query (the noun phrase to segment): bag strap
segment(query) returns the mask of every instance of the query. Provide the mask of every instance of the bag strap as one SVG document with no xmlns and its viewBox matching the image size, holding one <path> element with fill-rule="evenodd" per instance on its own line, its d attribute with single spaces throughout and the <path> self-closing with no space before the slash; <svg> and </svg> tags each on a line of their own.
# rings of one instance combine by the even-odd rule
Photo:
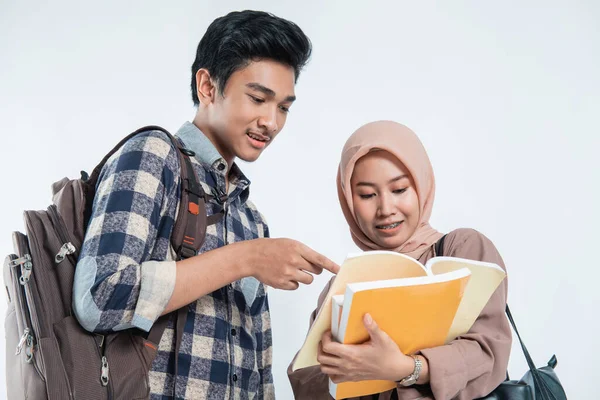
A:
<svg viewBox="0 0 600 400">
<path fill-rule="evenodd" d="M 513 329 L 516 334 L 519 341 L 528 365 L 531 372 L 536 371 L 536 367 L 522 339 L 521 338 L 507 303 L 505 310 L 506 314 L 511 325 Z M 443 256 L 443 246 L 446 235 L 445 235 L 436 242 L 435 247 L 435 256 Z"/>
<path fill-rule="evenodd" d="M 442 256 L 443 254 L 443 249 L 444 241 L 446 237 L 446 235 L 444 235 L 436 242 L 435 247 L 435 252 L 434 256 Z"/>
<path fill-rule="evenodd" d="M 225 215 L 223 210 L 208 217 L 206 215 L 206 203 L 215 197 L 204 192 L 189 157 L 195 155 L 195 153 L 178 145 L 181 170 L 181 199 L 178 213 L 178 217 L 173 229 L 171 237 L 171 242 L 179 260 L 189 258 L 195 256 L 204 242 L 207 225 L 212 225 Z M 221 203 L 225 199 L 220 199 Z"/>
<path fill-rule="evenodd" d="M 512 327 L 514 331 L 517 335 L 519 341 L 525 357 L 529 368 L 532 371 L 536 370 L 536 367 L 522 339 L 521 338 L 516 325 L 513 318 L 508 305 L 507 303 L 506 308 L 506 314 Z"/>
<path fill-rule="evenodd" d="M 86 181 L 86 185 L 95 187 L 102 169 L 108 160 L 129 140 L 139 134 L 150 131 L 159 131 L 167 135 L 173 145 L 177 150 L 180 167 L 181 185 L 181 199 L 177 218 L 171 236 L 171 243 L 176 252 L 178 260 L 195 256 L 203 243 L 207 226 L 216 223 L 223 215 L 223 211 L 207 218 L 205 203 L 214 197 L 209 194 L 205 193 L 199 181 L 190 159 L 196 154 L 185 147 L 172 135 L 165 129 L 159 126 L 149 125 L 141 128 L 131 133 L 118 143 L 103 159 L 96 167 Z M 93 201 L 93 197 L 89 196 L 87 201 Z M 85 208 L 91 212 L 91 205 Z"/>
</svg>

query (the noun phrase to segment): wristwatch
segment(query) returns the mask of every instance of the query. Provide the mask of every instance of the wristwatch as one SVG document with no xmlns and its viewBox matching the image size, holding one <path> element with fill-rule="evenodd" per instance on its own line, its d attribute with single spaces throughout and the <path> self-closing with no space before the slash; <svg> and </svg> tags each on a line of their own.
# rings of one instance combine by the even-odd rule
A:
<svg viewBox="0 0 600 400">
<path fill-rule="evenodd" d="M 414 361 L 415 365 L 414 369 L 411 375 L 408 376 L 397 382 L 399 384 L 406 387 L 406 386 L 410 386 L 416 383 L 419 378 L 422 366 L 422 362 L 417 356 L 411 355 Z"/>
</svg>

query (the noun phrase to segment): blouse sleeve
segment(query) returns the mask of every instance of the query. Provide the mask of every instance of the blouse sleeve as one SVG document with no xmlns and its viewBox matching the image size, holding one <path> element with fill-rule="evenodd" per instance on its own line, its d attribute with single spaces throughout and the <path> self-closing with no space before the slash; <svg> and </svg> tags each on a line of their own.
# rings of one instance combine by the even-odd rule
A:
<svg viewBox="0 0 600 400">
<path fill-rule="evenodd" d="M 435 398 L 439 400 L 450 399 L 471 399 L 485 396 L 497 387 L 505 378 L 512 341 L 510 325 L 505 315 L 507 295 L 507 279 L 505 278 L 494 293 L 468 333 L 459 337 L 446 345 L 422 350 L 421 354 L 429 361 L 430 387 Z M 444 255 L 495 263 L 506 270 L 502 258 L 491 241 L 481 233 L 471 229 L 461 229 L 448 234 L 444 243 Z"/>
</svg>

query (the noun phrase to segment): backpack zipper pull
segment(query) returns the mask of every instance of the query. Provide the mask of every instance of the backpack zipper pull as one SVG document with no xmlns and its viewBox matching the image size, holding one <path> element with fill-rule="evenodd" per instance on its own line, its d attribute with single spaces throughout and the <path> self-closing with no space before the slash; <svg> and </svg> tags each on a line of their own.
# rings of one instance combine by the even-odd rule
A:
<svg viewBox="0 0 600 400">
<path fill-rule="evenodd" d="M 34 346 L 33 337 L 32 335 L 28 335 L 27 337 L 25 349 L 26 361 L 27 363 L 31 363 L 33 359 L 34 351 Z"/>
<path fill-rule="evenodd" d="M 31 261 L 31 258 L 29 254 L 25 254 L 24 256 L 10 261 L 10 266 L 12 267 L 16 267 L 24 264 Z"/>
<path fill-rule="evenodd" d="M 75 246 L 70 242 L 64 243 L 55 257 L 55 263 L 59 264 L 61 262 L 65 259 L 66 255 L 72 254 L 76 251 Z"/>
<path fill-rule="evenodd" d="M 101 382 L 103 386 L 107 386 L 108 385 L 109 377 L 108 372 L 109 374 L 109 368 L 106 356 L 103 356 L 102 359 L 101 378 Z"/>
<path fill-rule="evenodd" d="M 23 286 L 27 284 L 30 278 L 32 270 L 32 265 L 31 261 L 27 261 L 23 263 L 23 269 L 22 274 L 19 280 L 20 284 L 23 285 Z"/>
<path fill-rule="evenodd" d="M 20 339 L 16 348 L 16 350 L 15 355 L 19 355 L 21 352 L 24 345 L 27 340 L 27 338 L 29 335 L 29 328 L 25 328 L 24 332 Z"/>
</svg>

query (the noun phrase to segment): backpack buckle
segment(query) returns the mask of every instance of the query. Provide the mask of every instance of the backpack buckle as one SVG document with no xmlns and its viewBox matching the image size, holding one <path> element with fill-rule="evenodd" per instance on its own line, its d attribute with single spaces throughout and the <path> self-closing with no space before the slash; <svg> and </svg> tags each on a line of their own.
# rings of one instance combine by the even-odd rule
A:
<svg viewBox="0 0 600 400">
<path fill-rule="evenodd" d="M 183 243 L 177 252 L 178 258 L 180 260 L 182 260 L 196 256 L 197 254 L 196 250 L 194 248 Z"/>
</svg>

